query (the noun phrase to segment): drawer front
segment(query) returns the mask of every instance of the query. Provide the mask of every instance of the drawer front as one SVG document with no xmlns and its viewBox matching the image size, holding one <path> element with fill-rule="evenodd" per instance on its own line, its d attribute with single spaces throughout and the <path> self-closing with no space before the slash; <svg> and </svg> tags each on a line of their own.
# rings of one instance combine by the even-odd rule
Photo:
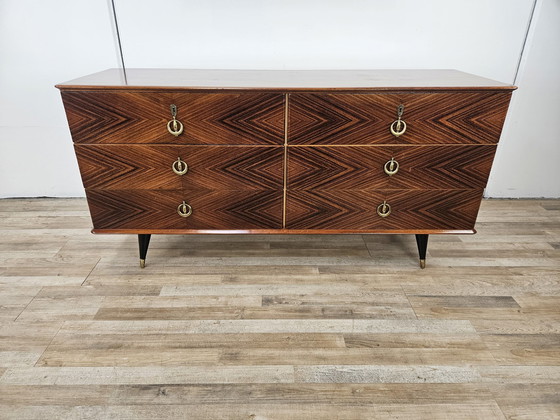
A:
<svg viewBox="0 0 560 420">
<path fill-rule="evenodd" d="M 350 146 L 330 147 L 288 147 L 288 189 L 304 189 L 308 190 L 321 189 L 363 190 L 386 189 L 483 189 L 486 185 L 496 147 L 492 145 L 479 145 L 475 146 L 366 146 L 354 147 Z"/>
<path fill-rule="evenodd" d="M 332 144 L 347 145 L 368 144 L 459 144 L 463 143 L 482 144 L 494 144 L 498 142 L 511 96 L 510 92 L 472 92 L 432 93 L 421 92 L 415 93 L 335 94 L 290 94 L 289 103 L 288 144 Z M 400 104 L 404 105 L 403 119 L 407 125 L 405 133 L 396 138 L 390 131 L 390 126 L 397 118 L 397 108 Z"/>
<path fill-rule="evenodd" d="M 175 209 L 182 202 L 184 194 L 180 191 L 120 190 L 111 191 L 91 190 L 86 189 L 86 194 L 94 229 L 185 229 L 185 219 L 170 210 Z"/>
<path fill-rule="evenodd" d="M 140 189 L 150 189 L 171 190 L 185 188 L 233 190 L 238 189 L 281 189 L 283 185 L 283 147 L 191 146 L 104 145 L 76 145 L 75 149 L 83 181 L 85 188 L 113 190 Z M 181 175 L 174 172 L 173 167 L 179 172 L 183 172 L 187 164 L 187 172 Z"/>
<path fill-rule="evenodd" d="M 284 140 L 284 98 L 283 94 L 257 93 L 195 93 L 175 92 L 113 91 L 63 91 L 62 96 L 72 137 L 75 143 L 160 143 L 183 144 L 282 144 Z M 172 118 L 170 108 L 171 103 L 177 105 L 177 120 L 183 124 L 184 132 L 178 136 L 174 136 L 168 131 L 167 124 Z"/>
<path fill-rule="evenodd" d="M 165 191 L 143 190 L 116 190 L 110 191 L 86 190 L 87 197 L 93 222 L 95 229 L 220 229 L 224 230 L 237 229 L 276 229 L 282 227 L 282 191 L 260 190 L 226 191 Z M 177 210 L 184 200 L 192 209 L 192 214 L 188 217 L 180 217 Z"/>
<path fill-rule="evenodd" d="M 427 229 L 448 230 L 466 230 L 473 229 L 478 211 L 483 190 L 393 190 L 379 191 L 335 190 L 297 191 L 292 190 L 287 193 L 286 229 L 325 229 L 348 230 L 410 230 L 414 231 Z M 378 216 L 377 207 L 385 201 L 391 206 L 391 213 L 386 217 Z"/>
</svg>

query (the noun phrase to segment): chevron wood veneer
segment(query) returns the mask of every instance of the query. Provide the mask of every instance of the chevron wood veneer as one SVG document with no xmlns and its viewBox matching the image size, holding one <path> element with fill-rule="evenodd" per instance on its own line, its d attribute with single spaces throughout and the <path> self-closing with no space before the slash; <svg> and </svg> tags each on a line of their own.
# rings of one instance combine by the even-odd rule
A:
<svg viewBox="0 0 560 420">
<path fill-rule="evenodd" d="M 498 142 L 511 96 L 511 92 L 401 93 L 351 94 L 293 94 L 290 98 L 289 131 L 290 144 L 428 144 L 494 144 Z M 401 104 L 405 105 L 403 119 L 409 124 L 406 134 L 400 137 L 394 137 L 387 128 L 396 118 L 396 108 Z"/>
<path fill-rule="evenodd" d="M 76 145 L 75 149 L 85 189 L 178 189 L 182 188 L 197 189 L 235 190 L 256 189 L 283 189 L 283 147 L 198 146 L 138 145 Z M 188 172 L 180 177 L 171 170 L 173 163 L 180 157 L 188 166 Z"/>
<path fill-rule="evenodd" d="M 482 195 L 482 190 L 469 189 L 471 190 L 390 190 L 374 191 L 352 190 L 333 190 L 289 191 L 286 221 L 287 229 L 328 229 L 378 231 L 421 231 L 433 229 L 464 230 L 473 230 Z M 376 212 L 377 206 L 385 201 L 391 204 L 391 216 L 385 218 L 379 217 Z"/>
<path fill-rule="evenodd" d="M 62 95 L 72 136 L 75 143 L 160 143 L 205 144 L 282 144 L 284 139 L 284 95 L 267 93 L 202 93 L 168 92 L 90 91 L 66 92 L 62 91 Z M 164 127 L 171 118 L 170 104 L 177 105 L 178 112 L 177 116 L 188 128 L 183 137 L 173 137 Z"/>
<path fill-rule="evenodd" d="M 207 229 L 227 230 L 276 229 L 282 228 L 282 191 L 252 190 L 193 190 L 189 191 L 175 190 L 168 191 L 156 190 L 86 190 L 87 197 L 95 230 L 111 229 L 132 230 L 141 230 L 182 229 L 186 230 Z M 190 217 L 185 218 L 178 216 L 176 208 L 184 200 L 192 206 L 193 212 Z"/>
<path fill-rule="evenodd" d="M 492 145 L 479 146 L 375 146 L 353 147 L 289 147 L 288 152 L 288 184 L 291 189 L 305 189 L 309 190 L 322 189 L 364 190 L 383 189 L 456 189 L 485 188 L 496 148 Z M 400 165 L 399 172 L 394 176 L 388 176 L 383 170 L 384 164 L 394 157 Z"/>
<path fill-rule="evenodd" d="M 422 268 L 430 233 L 473 233 L 480 202 L 486 185 L 514 86 L 455 71 L 285 71 L 149 70 L 135 69 L 126 71 L 110 70 L 59 85 L 94 226 L 95 233 L 138 233 L 142 268 L 152 233 L 401 233 L 416 234 Z M 389 129 L 399 114 L 407 129 L 399 135 Z M 184 130 L 172 134 L 168 124 L 175 117 Z M 175 162 L 188 165 L 186 173 L 172 169 Z"/>
</svg>

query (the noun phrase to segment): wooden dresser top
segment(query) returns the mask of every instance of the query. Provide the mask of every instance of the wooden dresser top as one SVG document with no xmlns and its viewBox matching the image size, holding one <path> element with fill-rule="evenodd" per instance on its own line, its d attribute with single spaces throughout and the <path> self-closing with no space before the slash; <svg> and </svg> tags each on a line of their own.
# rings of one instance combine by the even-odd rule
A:
<svg viewBox="0 0 560 420">
<path fill-rule="evenodd" d="M 345 90 L 368 91 L 405 90 L 515 90 L 515 86 L 503 83 L 455 70 L 285 70 L 217 70 L 155 69 L 127 69 L 126 73 L 121 69 L 110 69 L 76 79 L 57 85 L 58 89 L 102 89 L 106 88 L 129 89 L 150 89 L 235 90 L 299 91 L 322 90 Z"/>
</svg>

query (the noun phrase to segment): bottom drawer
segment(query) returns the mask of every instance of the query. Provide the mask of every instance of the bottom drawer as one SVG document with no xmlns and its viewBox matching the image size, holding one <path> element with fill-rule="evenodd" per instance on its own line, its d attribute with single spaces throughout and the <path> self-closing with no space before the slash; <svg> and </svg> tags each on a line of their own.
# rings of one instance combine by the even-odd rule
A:
<svg viewBox="0 0 560 420">
<path fill-rule="evenodd" d="M 424 230 L 428 229 L 447 230 L 473 230 L 483 192 L 481 188 L 480 190 L 379 190 L 375 191 L 343 190 L 287 191 L 286 229 L 382 230 Z M 378 206 L 385 202 L 390 206 L 390 213 L 384 218 L 377 213 Z M 381 210 L 388 211 L 388 206 Z"/>
<path fill-rule="evenodd" d="M 197 191 L 185 192 L 178 190 L 168 191 L 146 190 L 86 190 L 87 197 L 94 229 L 252 229 L 276 229 L 282 227 L 282 191 L 267 190 L 219 191 Z M 192 213 L 187 217 L 179 216 L 178 208 L 184 200 L 192 209 Z"/>
</svg>

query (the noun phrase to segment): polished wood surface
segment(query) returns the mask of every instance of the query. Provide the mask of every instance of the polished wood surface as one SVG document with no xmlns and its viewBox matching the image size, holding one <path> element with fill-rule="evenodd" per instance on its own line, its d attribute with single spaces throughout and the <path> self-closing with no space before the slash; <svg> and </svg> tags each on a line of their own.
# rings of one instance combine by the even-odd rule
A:
<svg viewBox="0 0 560 420">
<path fill-rule="evenodd" d="M 484 200 L 474 236 L 430 236 L 427 270 L 417 270 L 414 235 L 250 236 L 152 236 L 146 269 L 142 270 L 130 262 L 137 257 L 136 235 L 90 235 L 90 213 L 84 199 L 0 199 L 0 417 L 7 419 L 230 419 L 411 419 L 555 419 L 560 411 L 560 292 L 560 200 Z"/>
<path fill-rule="evenodd" d="M 288 141 L 290 145 L 303 144 L 325 145 L 396 144 L 494 144 L 498 142 L 510 100 L 511 92 L 401 93 L 351 94 L 305 94 L 301 93 L 291 94 L 289 99 L 290 107 L 288 127 Z M 404 112 L 402 118 L 407 124 L 407 131 L 399 137 L 392 136 L 389 126 L 397 119 L 397 107 L 404 104 Z"/>
<path fill-rule="evenodd" d="M 76 145 L 75 149 L 84 186 L 88 189 L 120 190 L 127 189 L 169 189 L 234 190 L 283 189 L 283 147 L 172 146 L 148 145 Z M 179 157 L 188 167 L 187 173 L 178 176 L 171 167 Z"/>
<path fill-rule="evenodd" d="M 376 190 L 372 191 L 354 190 L 288 190 L 286 220 L 286 229 L 335 229 L 412 231 L 413 230 L 466 230 L 473 229 L 483 191 L 474 189 L 466 190 Z M 385 201 L 391 206 L 391 213 L 386 217 L 381 217 L 375 209 Z"/>
<path fill-rule="evenodd" d="M 94 229 L 229 229 L 233 230 L 262 229 L 282 229 L 282 190 L 235 190 L 187 189 L 179 191 L 175 190 L 91 190 L 85 189 L 91 212 Z M 176 209 L 184 201 L 192 207 L 192 216 L 181 218 Z"/>
<path fill-rule="evenodd" d="M 400 229 L 396 232 L 394 228 L 382 229 L 281 229 L 277 228 L 271 229 L 156 229 L 152 228 L 140 229 L 119 229 L 92 229 L 91 232 L 97 234 L 163 234 L 186 235 L 256 235 L 309 235 L 366 234 L 432 234 L 453 235 L 475 234 L 477 230 L 473 229 L 457 230 L 459 229 Z"/>
<path fill-rule="evenodd" d="M 496 149 L 496 146 L 486 145 L 484 146 L 408 146 L 318 147 L 288 147 L 288 188 L 293 189 L 304 189 L 309 190 L 322 189 L 361 190 L 392 189 L 454 189 L 485 188 Z M 384 171 L 384 167 L 392 158 L 399 164 L 398 173 L 390 176 Z"/>
<path fill-rule="evenodd" d="M 251 234 L 279 229 L 273 233 L 306 232 L 382 232 L 426 234 L 474 232 L 474 224 L 514 87 L 455 71 L 304 71 L 300 72 L 132 70 L 124 75 L 112 70 L 59 85 L 91 211 L 94 233 L 134 233 L 138 234 L 231 232 Z M 173 173 L 171 166 L 178 158 L 192 169 L 183 176 Z M 390 158 L 399 161 L 400 172 L 390 176 L 382 168 Z M 391 131 L 392 123 L 401 116 L 407 127 L 401 136 Z M 174 111 L 184 130 L 173 134 L 168 125 Z M 176 208 L 184 202 L 193 208 L 193 214 L 183 219 Z M 379 205 L 392 209 L 388 218 L 379 213 Z"/>
<path fill-rule="evenodd" d="M 429 88 L 433 90 L 460 89 L 514 90 L 514 86 L 455 70 L 436 70 L 426 69 L 406 70 L 398 69 L 376 70 L 248 70 L 162 69 L 129 69 L 125 72 L 121 69 L 110 69 L 56 85 L 61 89 L 100 89 L 108 88 L 131 89 L 162 89 L 187 88 L 197 90 L 213 89 L 286 90 L 319 90 L 323 89 L 358 90 L 386 90 L 397 89 L 412 90 Z"/>
<path fill-rule="evenodd" d="M 72 137 L 75 143 L 138 143 L 205 144 L 284 144 L 284 95 L 267 93 L 238 93 L 144 92 L 110 90 L 108 91 L 63 91 L 62 96 Z M 167 125 L 172 118 L 170 107 L 171 103 L 177 106 L 177 118 L 184 126 L 184 132 L 177 137 L 169 133 Z"/>
<path fill-rule="evenodd" d="M 325 230 L 343 233 L 347 231 L 411 233 L 435 233 L 472 231 L 482 196 L 483 189 L 455 190 L 319 190 L 288 190 L 286 206 L 286 228 L 278 233 L 289 234 L 291 230 Z M 94 231 L 107 233 L 128 230 L 128 233 L 156 233 L 164 229 L 176 230 L 168 233 L 193 233 L 186 230 L 238 230 L 242 233 L 251 233 L 251 230 L 282 229 L 282 190 L 206 190 L 200 189 L 186 190 L 97 190 L 87 189 L 86 193 L 90 207 Z M 177 207 L 184 201 L 193 208 L 193 214 L 186 219 L 178 215 Z M 385 201 L 391 206 L 391 214 L 384 218 L 377 215 L 376 208 Z"/>
</svg>

